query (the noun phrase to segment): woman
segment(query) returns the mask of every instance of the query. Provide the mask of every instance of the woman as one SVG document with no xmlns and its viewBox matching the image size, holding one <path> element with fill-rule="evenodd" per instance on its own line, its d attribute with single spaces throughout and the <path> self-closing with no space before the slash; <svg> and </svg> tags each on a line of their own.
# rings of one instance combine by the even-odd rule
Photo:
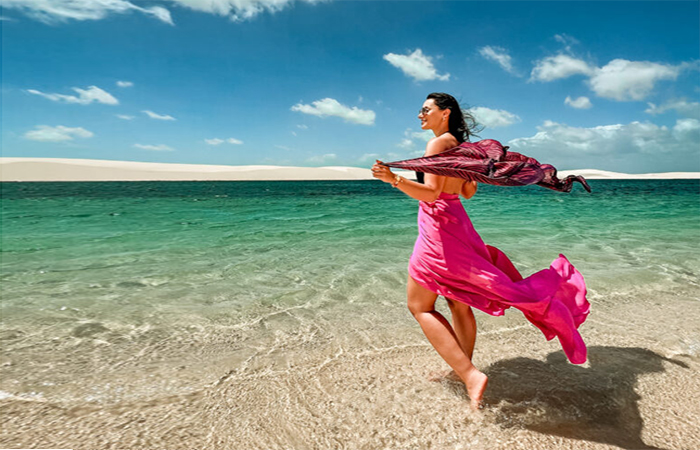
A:
<svg viewBox="0 0 700 450">
<path fill-rule="evenodd" d="M 558 336 L 567 355 L 572 362 L 581 363 L 586 359 L 585 345 L 576 329 L 585 319 L 589 306 L 585 298 L 585 284 L 579 272 L 561 254 L 551 267 L 524 279 L 506 256 L 499 250 L 484 243 L 474 229 L 459 199 L 459 194 L 468 199 L 477 191 L 477 182 L 425 173 L 423 183 L 413 182 L 393 173 L 378 160 L 372 168 L 373 175 L 419 201 L 419 235 L 410 261 L 407 291 L 408 307 L 432 345 L 466 385 L 472 408 L 479 408 L 489 379 L 471 363 L 476 335 L 476 325 L 471 305 L 493 315 L 502 315 L 508 307 L 515 306 L 550 339 Z M 456 147 L 468 139 L 476 124 L 471 116 L 466 114 L 469 126 L 457 101 L 450 94 L 432 93 L 427 98 L 418 116 L 423 130 L 432 130 L 435 136 L 427 143 L 425 156 L 434 155 Z M 452 314 L 452 326 L 434 307 L 439 294 L 446 298 Z"/>
</svg>

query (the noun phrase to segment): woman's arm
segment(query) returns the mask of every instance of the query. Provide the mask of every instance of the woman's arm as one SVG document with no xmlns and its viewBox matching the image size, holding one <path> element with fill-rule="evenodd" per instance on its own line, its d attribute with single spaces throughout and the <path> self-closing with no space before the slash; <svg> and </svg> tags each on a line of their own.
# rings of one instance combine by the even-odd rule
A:
<svg viewBox="0 0 700 450">
<path fill-rule="evenodd" d="M 391 172 L 388 167 L 381 165 L 381 161 L 377 160 L 377 162 L 372 168 L 373 176 L 385 182 L 390 183 L 407 195 L 417 200 L 429 202 L 436 201 L 444 186 L 447 177 L 426 173 L 425 176 L 425 184 L 421 184 L 398 176 Z M 427 144 L 425 156 L 433 155 L 441 152 L 449 148 L 449 142 L 438 138 L 434 138 Z"/>
<path fill-rule="evenodd" d="M 425 176 L 425 183 L 423 184 L 401 177 L 399 182 L 395 187 L 414 199 L 422 201 L 431 202 L 436 201 L 442 191 L 445 181 L 445 177 L 426 173 Z M 396 182 L 392 180 L 392 185 Z"/>
<path fill-rule="evenodd" d="M 476 181 L 466 181 L 463 185 L 461 190 L 461 194 L 465 199 L 469 199 L 470 198 L 476 193 L 478 185 Z"/>
</svg>

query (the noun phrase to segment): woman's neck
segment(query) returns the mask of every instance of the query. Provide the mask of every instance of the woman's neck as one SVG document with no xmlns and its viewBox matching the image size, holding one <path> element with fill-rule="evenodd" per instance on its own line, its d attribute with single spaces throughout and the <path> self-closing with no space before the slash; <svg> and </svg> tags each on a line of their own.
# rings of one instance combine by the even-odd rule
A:
<svg viewBox="0 0 700 450">
<path fill-rule="evenodd" d="M 436 137 L 438 137 L 448 132 L 449 132 L 449 125 L 447 124 L 441 124 L 439 127 L 432 129 L 433 132 Z"/>
</svg>

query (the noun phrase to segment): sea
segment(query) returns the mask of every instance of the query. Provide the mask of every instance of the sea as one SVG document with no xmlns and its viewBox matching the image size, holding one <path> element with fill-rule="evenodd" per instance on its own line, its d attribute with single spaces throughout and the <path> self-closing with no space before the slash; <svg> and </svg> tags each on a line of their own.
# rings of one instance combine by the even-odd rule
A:
<svg viewBox="0 0 700 450">
<path fill-rule="evenodd" d="M 592 312 L 580 330 L 589 348 L 589 361 L 580 367 L 568 364 L 556 339 L 549 341 L 515 309 L 498 318 L 476 311 L 478 330 L 474 362 L 490 379 L 482 411 L 469 411 L 467 392 L 432 348 L 406 307 L 407 263 L 417 235 L 417 202 L 379 181 L 103 182 L 2 183 L 1 227 L 0 448 L 143 449 L 399 449 L 700 448 L 700 180 L 590 180 L 592 194 L 577 186 L 568 194 L 533 186 L 516 188 L 481 185 L 474 198 L 461 201 L 485 242 L 503 250 L 525 276 L 547 267 L 562 252 L 586 279 Z M 445 300 L 438 299 L 436 310 L 450 319 Z"/>
</svg>

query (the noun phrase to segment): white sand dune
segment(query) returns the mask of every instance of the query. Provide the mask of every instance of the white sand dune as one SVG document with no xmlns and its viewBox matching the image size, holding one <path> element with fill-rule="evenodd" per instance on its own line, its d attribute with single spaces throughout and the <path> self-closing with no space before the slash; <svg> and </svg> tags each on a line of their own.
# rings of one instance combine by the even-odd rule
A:
<svg viewBox="0 0 700 450">
<path fill-rule="evenodd" d="M 351 180 L 372 179 L 370 170 L 365 168 L 333 166 L 323 167 L 303 167 L 256 165 L 237 166 L 158 163 L 82 159 L 3 157 L 0 160 L 0 181 L 141 181 L 236 180 Z M 700 172 L 680 172 L 637 174 L 629 174 L 590 169 L 558 172 L 561 177 L 571 174 L 582 175 L 589 179 L 659 179 L 700 178 Z M 399 172 L 411 177 L 413 173 Z"/>
<path fill-rule="evenodd" d="M 158 163 L 78 159 L 42 158 L 18 158 L 6 157 L 0 159 L 0 181 L 136 181 L 159 180 L 167 181 L 208 180 L 336 180 L 372 179 L 370 169 L 350 167 L 299 167 L 254 165 L 238 166 Z"/>
</svg>

